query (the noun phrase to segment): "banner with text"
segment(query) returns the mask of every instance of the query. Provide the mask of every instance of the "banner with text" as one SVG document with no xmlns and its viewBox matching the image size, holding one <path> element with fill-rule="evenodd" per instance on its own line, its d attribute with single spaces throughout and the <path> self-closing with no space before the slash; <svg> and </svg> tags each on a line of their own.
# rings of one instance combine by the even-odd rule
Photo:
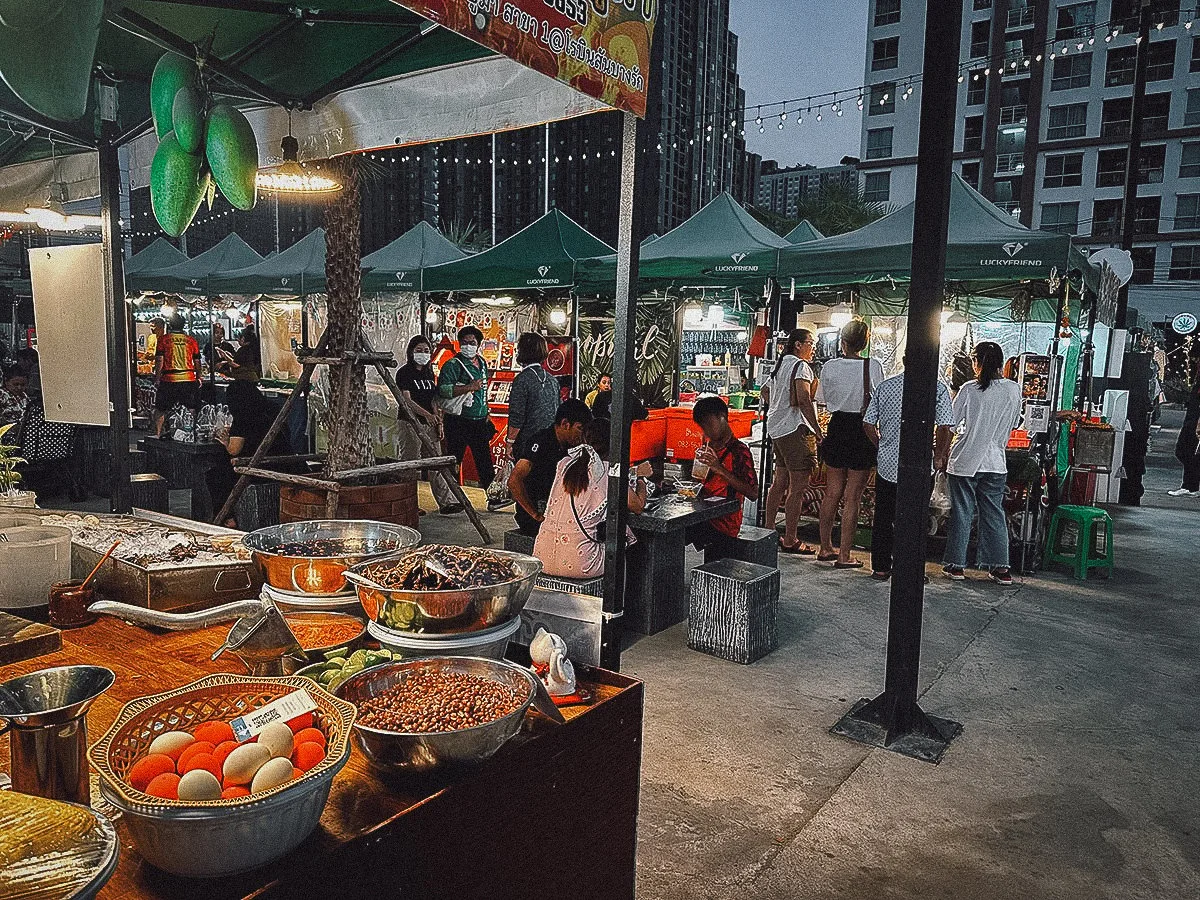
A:
<svg viewBox="0 0 1200 900">
<path fill-rule="evenodd" d="M 616 108 L 645 117 L 651 44 L 659 0 L 394 0 L 401 5 L 442 26 Z"/>
</svg>

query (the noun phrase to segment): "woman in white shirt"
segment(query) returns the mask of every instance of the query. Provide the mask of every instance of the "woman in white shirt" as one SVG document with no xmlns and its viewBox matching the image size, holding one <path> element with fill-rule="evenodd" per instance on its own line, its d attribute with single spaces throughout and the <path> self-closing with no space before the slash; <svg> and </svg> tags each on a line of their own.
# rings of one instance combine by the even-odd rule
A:
<svg viewBox="0 0 1200 900">
<path fill-rule="evenodd" d="M 1012 430 L 1019 423 L 1022 403 L 1019 385 L 1001 376 L 1005 356 L 1000 346 L 992 342 L 981 342 L 974 349 L 973 362 L 976 379 L 963 385 L 954 401 L 954 419 L 957 424 L 957 437 L 952 447 L 947 471 L 952 504 L 943 572 L 952 580 L 963 581 L 972 520 L 979 511 L 977 562 L 980 568 L 990 570 L 991 580 L 1003 585 L 1012 585 L 1009 558 L 1009 537 L 1002 503 L 1007 481 L 1006 447 Z"/>
<path fill-rule="evenodd" d="M 796 329 L 790 333 L 770 377 L 761 392 L 761 405 L 767 410 L 766 433 L 772 442 L 775 463 L 773 479 L 766 498 L 766 525 L 774 530 L 780 505 L 785 506 L 785 532 L 779 548 L 785 553 L 812 554 L 814 550 L 798 540 L 797 529 L 805 493 L 817 464 L 817 447 L 822 439 L 812 395 L 813 373 L 810 364 L 815 346 L 814 334 L 806 329 Z"/>
</svg>

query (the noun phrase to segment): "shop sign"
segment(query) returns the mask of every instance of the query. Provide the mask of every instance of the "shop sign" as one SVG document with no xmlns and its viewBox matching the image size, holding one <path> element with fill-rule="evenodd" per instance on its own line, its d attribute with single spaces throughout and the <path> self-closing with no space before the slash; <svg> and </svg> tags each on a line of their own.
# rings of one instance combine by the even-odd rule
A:
<svg viewBox="0 0 1200 900">
<path fill-rule="evenodd" d="M 719 265 L 713 268 L 713 273 L 723 274 L 724 273 L 758 273 L 760 266 L 756 264 L 747 264 L 743 262 L 749 254 L 740 252 L 736 253 L 730 255 L 732 263 Z"/>
<path fill-rule="evenodd" d="M 541 265 L 536 268 L 537 273 L 537 277 L 531 277 L 526 279 L 526 286 L 531 287 L 544 287 L 561 286 L 563 282 L 560 276 L 552 271 L 553 267 L 549 265 Z"/>
<path fill-rule="evenodd" d="M 394 0 L 423 17 L 522 64 L 565 83 L 577 91 L 616 108 L 644 117 L 646 112 L 651 43 L 660 0 Z"/>
<path fill-rule="evenodd" d="M 1172 328 L 1174 332 L 1180 335 L 1189 335 L 1196 331 L 1199 323 L 1197 316 L 1192 313 L 1187 312 L 1176 315 L 1172 321 Z"/>
<path fill-rule="evenodd" d="M 675 307 L 671 300 L 650 300 L 643 298 L 637 304 L 636 342 L 631 348 L 635 359 L 641 400 L 648 405 L 662 406 L 672 403 L 674 390 L 673 377 L 676 370 L 679 350 L 675 322 Z M 581 388 L 585 393 L 593 388 L 602 372 L 612 374 L 615 351 L 614 319 L 606 317 L 585 317 L 580 320 L 578 362 Z"/>
<path fill-rule="evenodd" d="M 1022 258 L 1021 254 L 1029 245 L 1025 243 L 1013 241 L 1002 244 L 999 249 L 1004 255 L 1003 257 L 997 256 L 993 258 L 979 260 L 979 265 L 984 266 L 1015 267 L 1038 267 L 1043 265 L 1043 260 Z"/>
</svg>

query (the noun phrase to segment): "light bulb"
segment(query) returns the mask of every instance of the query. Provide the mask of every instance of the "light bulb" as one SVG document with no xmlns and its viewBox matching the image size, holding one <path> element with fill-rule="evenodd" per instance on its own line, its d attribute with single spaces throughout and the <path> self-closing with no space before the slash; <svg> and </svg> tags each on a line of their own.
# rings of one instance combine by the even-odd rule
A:
<svg viewBox="0 0 1200 900">
<path fill-rule="evenodd" d="M 962 84 L 964 81 L 964 75 L 960 74 L 957 79 L 959 84 Z"/>
<path fill-rule="evenodd" d="M 566 310 L 559 308 L 555 308 L 550 311 L 549 318 L 550 323 L 557 327 L 562 327 L 567 323 L 568 317 Z"/>
</svg>

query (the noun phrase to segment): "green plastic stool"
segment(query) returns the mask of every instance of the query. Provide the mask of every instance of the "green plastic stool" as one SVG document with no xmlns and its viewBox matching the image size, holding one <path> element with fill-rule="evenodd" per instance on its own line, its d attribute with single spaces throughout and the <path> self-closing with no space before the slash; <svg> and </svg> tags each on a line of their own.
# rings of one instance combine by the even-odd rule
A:
<svg viewBox="0 0 1200 900">
<path fill-rule="evenodd" d="M 1107 578 L 1112 576 L 1114 565 L 1112 519 L 1104 510 L 1092 506 L 1061 505 L 1054 510 L 1048 532 L 1046 551 L 1046 564 L 1057 562 L 1071 567 L 1076 578 L 1086 580 L 1089 568 L 1107 569 Z M 1062 528 L 1066 523 L 1074 523 L 1078 529 L 1078 539 L 1073 551 L 1063 552 L 1059 546 Z M 1104 539 L 1102 548 L 1096 548 L 1097 524 L 1103 522 Z"/>
</svg>

